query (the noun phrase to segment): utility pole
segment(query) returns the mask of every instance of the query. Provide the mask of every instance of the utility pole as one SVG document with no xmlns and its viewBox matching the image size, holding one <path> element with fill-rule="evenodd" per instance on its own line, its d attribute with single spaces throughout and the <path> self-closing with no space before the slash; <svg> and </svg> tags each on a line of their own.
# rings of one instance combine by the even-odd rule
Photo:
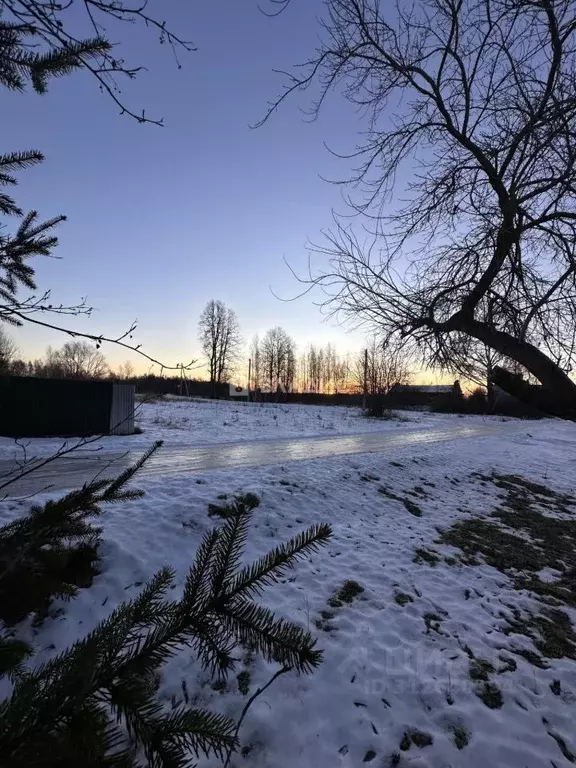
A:
<svg viewBox="0 0 576 768">
<path fill-rule="evenodd" d="M 364 352 L 364 375 L 363 398 L 363 404 L 362 406 L 365 411 L 367 408 L 368 379 L 368 349 L 366 348 Z"/>
<path fill-rule="evenodd" d="M 250 395 L 251 389 L 251 380 L 252 364 L 252 360 L 253 359 L 249 358 L 248 365 L 248 401 L 249 403 L 251 399 Z"/>
</svg>

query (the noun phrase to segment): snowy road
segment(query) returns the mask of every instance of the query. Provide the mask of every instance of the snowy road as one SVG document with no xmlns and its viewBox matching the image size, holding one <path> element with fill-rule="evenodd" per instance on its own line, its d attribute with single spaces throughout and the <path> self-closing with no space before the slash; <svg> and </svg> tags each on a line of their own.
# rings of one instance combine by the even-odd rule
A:
<svg viewBox="0 0 576 768">
<path fill-rule="evenodd" d="M 288 462 L 362 453 L 389 453 L 406 447 L 493 435 L 502 432 L 509 435 L 519 425 L 510 423 L 407 431 L 403 433 L 377 432 L 335 437 L 316 437 L 292 439 L 264 440 L 193 447 L 165 447 L 152 458 L 140 473 L 141 478 L 193 474 L 216 469 L 263 466 Z M 107 451 L 95 452 L 93 448 L 89 455 L 79 452 L 55 460 L 0 491 L 0 496 L 23 496 L 47 490 L 63 489 L 76 487 L 100 474 L 109 475 L 120 471 L 141 454 L 134 452 L 120 453 Z M 3 460 L 0 465 L 0 487 L 15 471 L 14 462 Z"/>
</svg>

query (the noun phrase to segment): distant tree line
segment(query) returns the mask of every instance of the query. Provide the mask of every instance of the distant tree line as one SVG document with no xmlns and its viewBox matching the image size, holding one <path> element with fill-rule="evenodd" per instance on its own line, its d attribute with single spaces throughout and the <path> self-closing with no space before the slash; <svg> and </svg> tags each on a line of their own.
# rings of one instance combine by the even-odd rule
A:
<svg viewBox="0 0 576 768">
<path fill-rule="evenodd" d="M 307 392 L 321 394 L 362 393 L 366 385 L 367 395 L 386 394 L 394 384 L 409 382 L 409 361 L 400 349 L 387 348 L 374 337 L 368 342 L 366 360 L 364 352 L 340 354 L 332 343 L 322 346 L 310 345 L 298 356 L 295 341 L 284 329 L 277 326 L 268 330 L 261 338 L 257 334 L 245 352 L 236 313 L 221 301 L 212 300 L 207 303 L 199 319 L 199 337 L 204 356 L 209 388 L 202 388 L 202 392 L 213 397 L 222 396 L 224 385 L 233 380 L 249 384 L 252 391 L 275 392 Z M 96 344 L 82 340 L 69 341 L 59 349 L 48 348 L 43 358 L 28 360 L 20 359 L 18 347 L 0 327 L 0 374 L 53 378 L 86 379 L 112 378 L 132 381 L 143 392 L 148 384 L 152 393 L 187 394 L 186 381 L 206 381 L 206 377 L 174 376 L 135 375 L 134 367 L 129 360 L 113 369 Z"/>
</svg>

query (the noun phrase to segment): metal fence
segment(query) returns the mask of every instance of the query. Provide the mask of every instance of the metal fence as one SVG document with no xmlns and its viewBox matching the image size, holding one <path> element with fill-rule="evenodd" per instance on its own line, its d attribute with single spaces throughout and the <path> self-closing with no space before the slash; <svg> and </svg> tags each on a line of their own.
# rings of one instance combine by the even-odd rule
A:
<svg viewBox="0 0 576 768">
<path fill-rule="evenodd" d="M 112 396 L 110 412 L 109 433 L 116 435 L 123 435 L 134 434 L 135 385 L 127 384 L 113 383 L 112 388 Z"/>
<path fill-rule="evenodd" d="M 134 386 L 107 381 L 87 381 L 6 376 L 0 378 L 0 435 L 13 437 L 54 436 L 85 436 L 97 434 L 131 434 L 134 430 Z"/>
</svg>

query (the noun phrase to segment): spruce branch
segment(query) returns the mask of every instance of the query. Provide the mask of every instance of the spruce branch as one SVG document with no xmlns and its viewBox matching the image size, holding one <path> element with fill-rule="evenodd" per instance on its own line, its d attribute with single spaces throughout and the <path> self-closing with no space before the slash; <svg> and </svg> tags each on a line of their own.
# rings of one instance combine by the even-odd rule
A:
<svg viewBox="0 0 576 768">
<path fill-rule="evenodd" d="M 158 440 L 132 465 L 122 472 L 114 479 L 104 481 L 107 487 L 98 498 L 102 501 L 114 501 L 118 500 L 118 494 L 121 488 L 134 477 L 134 476 L 163 444 L 163 440 Z"/>
<path fill-rule="evenodd" d="M 318 524 L 313 526 L 272 550 L 259 560 L 243 569 L 230 580 L 227 591 L 228 596 L 234 596 L 242 592 L 247 596 L 258 594 L 266 587 L 278 580 L 286 570 L 293 568 L 296 562 L 315 551 L 327 542 L 331 535 L 331 527 L 327 524 Z"/>
<path fill-rule="evenodd" d="M 222 617 L 227 628 L 239 641 L 244 646 L 251 647 L 258 651 L 267 661 L 272 661 L 295 668 L 300 672 L 309 672 L 322 662 L 322 652 L 316 649 L 316 641 L 311 634 L 294 624 L 283 619 L 277 619 L 274 613 L 268 609 L 255 603 L 236 599 L 222 607 Z"/>
<path fill-rule="evenodd" d="M 148 766 L 188 766 L 191 754 L 226 756 L 226 765 L 237 746 L 239 729 L 252 702 L 286 671 L 311 672 L 323 657 L 310 633 L 248 599 L 298 560 L 326 542 L 331 532 L 329 526 L 316 526 L 281 545 L 252 566 L 239 570 L 253 504 L 237 498 L 233 514 L 222 527 L 209 531 L 201 542 L 179 601 L 169 598 L 176 574 L 167 566 L 154 575 L 135 598 L 120 605 L 88 635 L 36 669 L 27 670 L 22 666 L 29 649 L 0 636 L 0 669 L 13 675 L 15 685 L 9 698 L 0 704 L 0 752 L 5 765 L 17 768 L 46 765 L 45 755 L 55 755 L 55 763 L 135 767 L 138 753 L 145 755 Z M 217 714 L 180 705 L 170 712 L 157 696 L 159 673 L 165 663 L 185 647 L 191 647 L 203 665 L 224 676 L 234 665 L 233 651 L 241 644 L 282 665 L 269 682 L 254 694 L 244 708 L 238 723 Z M 98 514 L 100 501 L 114 501 L 124 493 L 123 487 L 159 446 L 154 446 L 135 464 L 114 480 L 99 480 L 37 510 L 29 520 L 12 522 L 7 538 L 20 536 L 22 546 L 44 525 L 43 535 L 35 541 L 63 538 L 65 531 L 84 533 L 82 513 Z"/>
<path fill-rule="evenodd" d="M 250 515 L 246 508 L 236 502 L 234 512 L 227 522 L 219 531 L 213 558 L 212 585 L 213 597 L 223 596 L 225 586 L 239 566 L 241 556 L 244 549 L 250 522 Z M 228 591 L 225 596 L 228 597 Z"/>
<path fill-rule="evenodd" d="M 27 643 L 20 640 L 0 635 L 0 678 L 5 675 L 14 678 L 23 671 L 23 663 L 32 653 L 32 647 Z"/>
<path fill-rule="evenodd" d="M 101 529 L 94 525 L 93 520 L 102 514 L 102 505 L 138 498 L 144 494 L 141 490 L 124 488 L 161 445 L 157 442 L 137 461 L 116 478 L 96 480 L 55 500 L 49 500 L 42 505 L 33 505 L 27 517 L 8 523 L 0 528 L 0 619 L 11 625 L 31 612 L 44 612 L 53 597 L 73 598 L 79 585 L 93 578 Z"/>
<path fill-rule="evenodd" d="M 221 758 L 224 753 L 237 745 L 237 741 L 233 722 L 224 716 L 203 710 L 190 710 L 184 707 L 179 707 L 158 721 L 157 733 L 162 742 L 175 748 L 180 755 L 192 750 L 197 757 L 202 753 L 208 757 L 212 753 Z"/>
</svg>

